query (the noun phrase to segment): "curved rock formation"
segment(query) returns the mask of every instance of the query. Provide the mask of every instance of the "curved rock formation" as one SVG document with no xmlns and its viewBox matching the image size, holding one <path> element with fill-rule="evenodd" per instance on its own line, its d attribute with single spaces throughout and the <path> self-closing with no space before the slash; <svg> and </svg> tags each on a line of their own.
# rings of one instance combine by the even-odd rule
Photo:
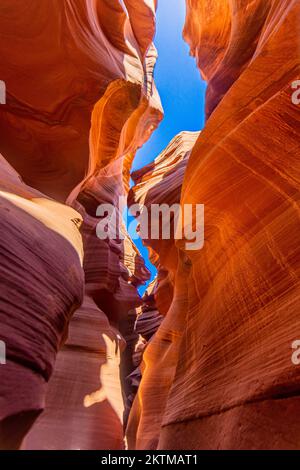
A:
<svg viewBox="0 0 300 470">
<path fill-rule="evenodd" d="M 111 326 L 105 313 L 101 311 L 90 297 L 86 296 L 80 309 L 75 312 L 70 325 L 68 338 L 65 345 L 58 355 L 54 374 L 50 382 L 47 394 L 46 410 L 26 439 L 26 448 L 37 450 L 90 450 L 109 449 L 114 450 L 123 448 L 123 404 L 119 372 L 121 351 L 126 345 L 117 329 Z"/>
<path fill-rule="evenodd" d="M 50 385 L 46 411 L 27 439 L 26 448 L 69 448 L 75 445 L 81 448 L 123 448 L 122 411 L 123 407 L 119 374 L 120 344 L 124 342 L 118 329 L 123 327 L 125 339 L 138 338 L 128 327 L 140 301 L 136 288 L 148 279 L 149 275 L 140 256 L 123 228 L 123 237 L 108 241 L 97 238 L 97 206 L 102 203 L 117 205 L 119 197 L 126 197 L 129 186 L 129 170 L 135 152 L 148 138 L 162 117 L 162 108 L 153 80 L 156 51 L 152 43 L 155 27 L 155 0 L 142 0 L 137 10 L 129 0 L 65 0 L 30 1 L 2 0 L 0 7 L 0 77 L 6 84 L 6 104 L 0 106 L 0 149 L 5 159 L 0 169 L 0 185 L 3 216 L 0 278 L 4 287 L 1 291 L 1 339 L 7 343 L 7 365 L 1 369 L 0 394 L 0 442 L 4 448 L 17 448 L 38 414 L 44 407 L 46 384 L 51 377 L 57 350 L 67 335 L 67 327 L 70 320 L 70 335 L 57 360 L 57 367 Z M 62 405 L 61 389 L 75 394 Z M 123 374 L 129 374 L 133 368 L 127 363 L 122 366 Z M 58 444 L 56 430 L 64 426 L 64 431 Z M 79 426 L 83 429 L 76 442 L 72 439 Z M 85 298 L 84 303 L 71 320 L 73 312 Z M 77 327 L 88 323 L 87 330 L 80 332 Z M 112 370 L 115 378 L 112 382 L 107 379 Z M 108 403 L 103 395 L 112 396 L 112 403 Z M 22 179 L 8 166 L 7 161 L 13 166 Z M 85 374 L 79 385 L 77 380 L 80 373 Z M 7 171 L 13 182 L 7 182 Z"/>
<path fill-rule="evenodd" d="M 84 277 L 82 267 L 83 250 L 78 224 L 81 220 L 80 214 L 68 207 L 47 198 L 42 194 L 25 185 L 4 159 L 0 155 L 0 207 L 1 215 L 0 238 L 0 272 L 1 284 L 0 307 L 1 340 L 6 343 L 7 364 L 1 366 L 0 397 L 0 448 L 19 448 L 24 435 L 44 406 L 46 385 L 52 373 L 58 348 L 63 340 L 68 322 L 73 312 L 82 302 Z"/>
<path fill-rule="evenodd" d="M 155 291 L 155 298 L 158 309 L 163 314 L 167 313 L 171 303 L 173 295 L 174 276 L 177 268 L 178 260 L 178 251 L 175 245 L 174 234 L 174 214 L 170 213 L 170 222 L 171 227 L 169 239 L 162 239 L 162 224 L 159 228 L 159 235 L 158 239 L 151 238 L 151 224 L 152 220 L 151 211 L 151 206 L 155 204 L 161 205 L 166 204 L 170 207 L 180 203 L 181 191 L 184 176 L 189 156 L 192 149 L 199 135 L 199 132 L 183 132 L 174 138 L 165 150 L 153 162 L 139 170 L 132 173 L 132 178 L 135 184 L 129 193 L 128 202 L 129 208 L 138 204 L 141 208 L 141 221 L 143 218 L 143 210 L 147 210 L 148 217 L 148 237 L 143 237 L 144 244 L 148 247 L 151 261 L 158 269 L 157 285 Z M 169 219 L 166 219 L 165 223 L 169 223 Z"/>
<path fill-rule="evenodd" d="M 134 347 L 130 349 L 132 365 L 131 372 L 126 378 L 127 390 L 126 396 L 127 396 L 125 411 L 125 417 L 124 424 L 126 429 L 133 402 L 138 391 L 142 375 L 141 370 L 143 355 L 145 349 L 158 329 L 163 320 L 163 315 L 161 315 L 156 306 L 155 297 L 155 292 L 157 285 L 157 280 L 155 279 L 150 285 L 143 297 L 143 305 L 138 310 L 138 314 L 135 320 L 134 331 L 137 336 L 133 345 Z M 128 348 L 128 340 L 127 342 L 127 350 Z"/>
<path fill-rule="evenodd" d="M 291 362 L 292 343 L 300 333 L 299 168 L 299 108 L 292 101 L 292 83 L 300 77 L 299 36 L 300 0 L 187 0 L 187 17 L 184 35 L 207 83 L 207 122 L 202 134 L 182 132 L 153 163 L 132 175 L 135 182 L 128 201 L 149 208 L 153 204 L 205 204 L 205 245 L 202 250 L 188 251 L 185 239 L 176 241 L 173 231 L 169 240 L 144 239 L 159 273 L 154 291 L 145 297 L 143 307 L 137 289 L 150 275 L 121 221 L 129 187 L 129 172 L 136 150 L 147 140 L 162 118 L 162 108 L 152 77 L 157 54 L 153 43 L 156 0 L 0 0 L 0 80 L 6 84 L 6 104 L 0 104 L 0 261 L 0 341 L 6 342 L 7 364 L 0 366 L 0 448 L 53 449 L 124 449 L 123 424 L 124 401 L 128 446 L 137 449 L 208 449 L 297 448 L 299 444 L 299 369 Z M 106 217 L 97 210 L 104 203 L 117 208 L 108 229 L 120 229 L 112 239 L 99 239 L 99 223 Z M 140 381 L 140 369 L 143 377 L 130 414 L 128 410 Z"/>
<path fill-rule="evenodd" d="M 7 105 L 1 106 L 0 125 L 1 138 L 0 151 L 19 173 L 26 183 L 57 199 L 64 201 L 77 184 L 101 162 L 105 163 L 120 155 L 122 151 L 137 148 L 156 124 L 160 105 L 152 80 L 152 74 L 156 56 L 153 47 L 148 50 L 154 34 L 154 0 L 142 1 L 144 12 L 129 8 L 132 2 L 128 2 L 128 14 L 118 0 L 67 0 L 49 0 L 42 2 L 38 0 L 2 0 L 0 8 L 1 21 L 0 50 L 1 59 L 0 70 L 1 79 L 6 83 L 7 95 Z M 90 152 L 89 143 L 91 117 L 97 103 L 93 119 L 94 124 L 91 137 L 99 139 L 98 151 Z M 150 96 L 152 109 L 146 111 Z M 136 139 L 132 142 L 132 133 L 136 133 Z M 140 129 L 136 130 L 138 120 Z M 143 46 L 140 50 L 139 39 Z"/>
<path fill-rule="evenodd" d="M 144 243 L 149 247 L 151 261 L 158 267 L 157 284 L 153 294 L 156 305 L 160 313 L 166 315 L 159 329 L 145 349 L 142 366 L 143 378 L 131 413 L 127 430 L 127 439 L 130 448 L 149 449 L 157 449 L 161 424 L 161 417 L 166 404 L 167 394 L 172 382 L 177 364 L 179 341 L 184 330 L 185 314 L 187 307 L 187 298 L 180 291 L 186 284 L 188 271 L 183 261 L 183 267 L 178 271 L 182 257 L 176 246 L 173 232 L 170 239 L 163 240 L 143 239 Z M 191 151 L 199 135 L 199 132 L 183 132 L 174 138 L 165 151 L 147 166 L 132 175 L 135 185 L 129 194 L 129 206 L 135 203 L 148 209 L 149 225 L 151 225 L 151 205 L 168 203 L 169 207 L 180 202 L 182 185 L 186 168 Z"/>
<path fill-rule="evenodd" d="M 292 82 L 300 77 L 299 44 L 300 5 L 298 1 L 275 0 L 231 1 L 187 0 L 188 10 L 185 36 L 204 76 L 208 80 L 207 103 L 207 124 L 193 148 L 184 177 L 181 204 L 198 203 L 205 204 L 205 247 L 199 251 L 186 251 L 184 240 L 177 242 L 179 263 L 175 275 L 173 300 L 165 319 L 144 356 L 144 374 L 128 427 L 128 434 L 131 448 L 189 449 L 266 449 L 297 448 L 299 444 L 299 369 L 291 361 L 291 345 L 300 333 L 299 308 L 300 291 L 299 278 L 300 257 L 299 246 L 299 108 L 292 103 Z"/>
</svg>

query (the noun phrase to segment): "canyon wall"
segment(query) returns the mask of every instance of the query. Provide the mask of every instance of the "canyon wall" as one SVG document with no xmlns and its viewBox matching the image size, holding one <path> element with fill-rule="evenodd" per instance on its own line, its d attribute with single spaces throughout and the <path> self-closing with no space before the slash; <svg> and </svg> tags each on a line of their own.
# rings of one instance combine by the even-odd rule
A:
<svg viewBox="0 0 300 470">
<path fill-rule="evenodd" d="M 136 150 L 147 140 L 162 118 L 162 108 L 153 80 L 156 51 L 152 43 L 155 27 L 156 0 L 141 0 L 137 9 L 132 0 L 63 0 L 2 0 L 0 7 L 0 79 L 6 83 L 6 103 L 0 106 L 0 150 L 2 154 L 0 172 L 1 225 L 0 276 L 1 280 L 0 339 L 6 343 L 7 363 L 0 368 L 0 448 L 19 448 L 32 425 L 46 406 L 46 410 L 32 429 L 22 447 L 28 449 L 79 448 L 84 449 L 123 448 L 123 401 L 121 383 L 134 368 L 131 357 L 123 353 L 126 342 L 133 345 L 138 337 L 133 331 L 136 309 L 142 303 L 136 289 L 150 277 L 143 261 L 123 227 L 116 240 L 100 240 L 97 236 L 97 207 L 102 203 L 118 206 L 119 197 L 126 197 L 129 186 L 129 170 Z M 121 219 L 123 207 L 116 213 Z"/>
<path fill-rule="evenodd" d="M 190 251 L 186 249 L 186 240 L 162 242 L 146 241 L 156 262 L 163 265 L 168 287 L 168 302 L 163 301 L 162 309 L 165 319 L 144 353 L 142 381 L 131 414 L 127 431 L 130 449 L 295 449 L 299 447 L 300 429 L 298 417 L 300 412 L 299 389 L 300 369 L 291 362 L 292 342 L 300 336 L 299 176 L 300 149 L 299 144 L 299 107 L 292 103 L 292 83 L 300 77 L 300 45 L 299 41 L 300 5 L 299 0 L 187 0 L 187 16 L 184 34 L 203 76 L 208 82 L 206 111 L 207 121 L 190 154 L 181 187 L 176 188 L 176 199 L 181 198 L 181 204 L 205 204 L 205 244 L 202 250 Z M 165 152 L 166 170 L 157 177 L 156 170 L 160 159 L 153 164 L 149 172 L 139 174 L 132 192 L 134 198 L 163 203 L 169 196 L 170 180 L 175 185 L 183 176 L 175 170 L 170 174 L 167 161 L 172 159 L 181 143 L 180 137 Z"/>
<path fill-rule="evenodd" d="M 203 77 L 207 80 L 206 125 L 201 133 L 181 132 L 155 161 L 133 174 L 134 186 L 129 192 L 129 173 L 135 153 L 149 137 L 162 118 L 162 106 L 152 78 L 157 54 L 154 45 L 156 0 L 0 0 L 0 80 L 6 82 L 6 104 L 0 105 L 0 340 L 6 343 L 6 364 L 0 366 L 0 449 L 124 449 L 124 407 L 128 447 L 135 449 L 208 449 L 299 448 L 299 369 L 291 362 L 291 343 L 300 336 L 299 235 L 299 107 L 292 103 L 292 82 L 300 78 L 300 0 L 188 0 L 184 35 Z M 128 202 L 149 208 L 153 204 L 205 204 L 205 244 L 201 250 L 189 250 L 185 239 L 144 239 L 157 270 L 158 278 L 141 301 L 137 288 L 149 280 L 149 272 L 124 227 L 115 239 L 100 239 L 97 235 L 100 204 L 110 204 L 117 208 L 113 229 L 121 221 L 128 191 Z"/>
</svg>

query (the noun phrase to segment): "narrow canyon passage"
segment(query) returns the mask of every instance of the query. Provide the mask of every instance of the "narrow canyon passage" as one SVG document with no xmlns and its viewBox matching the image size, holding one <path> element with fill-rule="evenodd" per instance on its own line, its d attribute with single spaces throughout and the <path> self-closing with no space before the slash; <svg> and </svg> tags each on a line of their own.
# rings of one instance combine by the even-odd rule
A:
<svg viewBox="0 0 300 470">
<path fill-rule="evenodd" d="M 156 31 L 154 42 L 158 52 L 158 56 L 155 68 L 155 82 L 158 89 L 164 112 L 164 117 L 157 129 L 151 135 L 149 139 L 137 152 L 131 167 L 131 172 L 139 174 L 139 171 L 155 160 L 166 148 L 174 137 L 183 131 L 197 132 L 203 128 L 205 119 L 205 99 L 206 83 L 202 80 L 194 58 L 190 56 L 189 47 L 182 37 L 186 15 L 186 9 L 185 0 L 161 0 L 156 11 Z M 148 251 L 139 237 L 135 242 L 151 274 L 150 283 L 154 278 L 158 271 L 149 259 Z M 133 223 L 135 217 L 130 217 L 129 211 L 128 228 L 129 234 L 135 238 L 135 231 L 137 223 Z M 176 10 L 176 15 L 170 15 L 170 8 Z M 146 286 L 142 286 L 139 291 L 143 293 Z"/>
<path fill-rule="evenodd" d="M 299 135 L 300 75 L 299 38 L 300 0 L 158 0 L 0 0 L 0 12 L 0 449 L 49 450 L 298 449 L 300 437 L 299 365 L 292 351 L 300 335 Z M 164 205 L 167 210 L 175 206 L 184 217 L 179 231 L 169 227 L 176 215 L 151 217 L 153 208 Z M 123 216 L 135 206 L 139 238 L 134 241 L 132 221 L 128 228 Z M 145 236 L 143 220 L 151 230 Z M 154 236 L 156 221 L 163 222 Z M 163 236 L 165 226 L 170 229 L 169 236 Z"/>
</svg>

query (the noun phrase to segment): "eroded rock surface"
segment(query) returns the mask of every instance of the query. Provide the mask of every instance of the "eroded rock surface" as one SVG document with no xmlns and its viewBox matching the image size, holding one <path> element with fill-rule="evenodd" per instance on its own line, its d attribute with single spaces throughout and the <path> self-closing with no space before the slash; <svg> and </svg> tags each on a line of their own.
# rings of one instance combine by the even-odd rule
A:
<svg viewBox="0 0 300 470">
<path fill-rule="evenodd" d="M 77 184 L 101 162 L 105 163 L 120 155 L 124 147 L 135 146 L 143 140 L 152 125 L 156 125 L 156 111 L 160 106 L 152 80 L 152 73 L 156 58 L 155 50 L 150 47 L 154 32 L 154 1 L 141 1 L 140 11 L 131 7 L 132 2 L 128 2 L 128 15 L 118 0 L 73 0 L 69 1 L 53 0 L 23 0 L 3 0 L 0 7 L 1 27 L 0 53 L 1 57 L 0 72 L 1 79 L 6 83 L 7 95 L 7 105 L 1 106 L 0 127 L 1 136 L 0 151 L 24 179 L 26 183 L 57 199 L 64 201 Z M 89 145 L 91 117 L 97 103 L 92 137 L 100 139 L 97 152 L 91 152 Z M 152 110 L 146 110 L 150 95 L 153 106 Z M 129 134 L 137 132 L 134 145 Z M 142 43 L 142 50 L 137 42 Z"/>
<path fill-rule="evenodd" d="M 179 261 L 174 277 L 174 296 L 164 321 L 144 355 L 145 368 L 138 398 L 135 402 L 128 431 L 131 448 L 190 449 L 297 448 L 299 444 L 299 368 L 291 362 L 291 344 L 300 334 L 299 307 L 300 290 L 299 279 L 300 258 L 299 245 L 299 108 L 292 103 L 292 83 L 300 75 L 299 38 L 300 2 L 283 0 L 229 1 L 187 0 L 188 9 L 185 36 L 204 76 L 208 80 L 207 103 L 207 122 L 191 153 L 183 181 L 181 204 L 196 203 L 205 204 L 205 247 L 199 251 L 186 251 L 184 240 L 177 243 Z"/>
<path fill-rule="evenodd" d="M 6 345 L 6 365 L 1 365 L 0 398 L 0 448 L 15 448 L 19 447 L 25 434 L 44 407 L 46 389 L 46 385 L 53 371 L 57 351 L 63 340 L 68 322 L 83 298 L 84 275 L 82 267 L 83 250 L 81 237 L 78 228 L 79 213 L 71 208 L 49 199 L 41 193 L 25 185 L 4 159 L 0 155 L 0 205 L 1 215 L 0 238 L 0 269 L 1 285 L 0 308 L 0 338 Z"/>
<path fill-rule="evenodd" d="M 161 105 L 153 80 L 156 51 L 152 43 L 155 26 L 155 1 L 141 1 L 137 10 L 131 1 L 81 0 L 25 0 L 21 2 L 4 0 L 0 4 L 0 77 L 6 84 L 6 104 L 0 106 L 0 150 L 4 157 L 0 170 L 0 184 L 3 218 L 1 229 L 1 323 L 0 338 L 7 343 L 7 365 L 1 368 L 0 395 L 0 444 L 6 448 L 17 448 L 45 404 L 46 385 L 52 374 L 57 352 L 67 338 L 66 344 L 59 354 L 46 401 L 46 411 L 27 438 L 24 448 L 120 448 L 124 447 L 122 418 L 123 402 L 119 372 L 121 355 L 125 342 L 119 329 L 141 303 L 136 288 L 150 277 L 142 259 L 123 228 L 124 239 L 104 240 L 97 238 L 97 207 L 101 204 L 113 204 L 117 207 L 119 197 L 127 195 L 131 162 L 137 149 L 146 141 L 162 117 Z M 123 367 L 125 375 L 131 371 L 130 364 Z M 125 331 L 124 336 L 130 339 L 133 332 Z M 79 307 L 84 298 L 84 303 L 72 318 L 75 309 Z M 70 337 L 66 330 L 70 321 Z"/>
<path fill-rule="evenodd" d="M 299 0 L 187 0 L 187 16 L 184 35 L 207 83 L 207 123 L 201 134 L 182 132 L 154 162 L 133 175 L 135 184 L 129 195 L 129 204 L 205 204 L 205 244 L 202 250 L 188 251 L 184 240 L 145 240 L 158 273 L 155 290 L 144 299 L 143 309 L 136 289 L 150 276 L 125 229 L 114 241 L 97 238 L 98 205 L 110 203 L 117 208 L 119 199 L 128 195 L 131 160 L 162 119 L 162 108 L 153 80 L 156 53 L 153 43 L 156 0 L 21 0 L 0 0 L 0 80 L 6 81 L 7 103 L 0 106 L 0 240 L 0 339 L 7 345 L 7 364 L 0 367 L 0 448 L 20 448 L 33 449 L 124 449 L 123 431 L 124 391 L 126 408 L 127 438 L 130 449 L 208 449 L 297 448 L 299 444 L 299 369 L 291 361 L 291 343 L 300 336 L 299 235 L 299 107 L 292 103 L 292 82 L 300 78 L 299 36 L 300 8 Z M 128 406 L 139 388 L 130 414 Z"/>
</svg>

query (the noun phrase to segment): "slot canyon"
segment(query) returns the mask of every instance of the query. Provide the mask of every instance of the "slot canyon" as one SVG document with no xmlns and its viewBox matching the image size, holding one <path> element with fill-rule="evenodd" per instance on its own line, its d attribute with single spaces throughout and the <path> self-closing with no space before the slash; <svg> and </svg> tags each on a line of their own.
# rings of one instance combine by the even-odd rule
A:
<svg viewBox="0 0 300 470">
<path fill-rule="evenodd" d="M 162 152 L 141 168 L 133 169 L 134 158 L 160 126 L 165 114 L 155 80 L 157 53 L 155 45 L 156 13 L 160 0 L 0 0 L 0 79 L 6 88 L 6 99 L 0 106 L 0 342 L 5 345 L 5 363 L 0 365 L 0 450 L 63 450 L 300 449 L 300 368 L 291 361 L 293 341 L 300 340 L 300 105 L 294 102 L 295 85 L 300 79 L 300 0 L 186 0 L 186 15 L 183 36 L 202 78 L 206 81 L 205 126 L 197 131 L 182 129 Z M 124 221 L 124 209 L 136 205 L 147 208 L 158 205 L 205 205 L 204 244 L 201 249 L 188 250 L 185 239 L 145 237 L 142 241 L 157 272 L 154 280 Z M 117 237 L 97 237 L 98 207 L 109 204 L 117 208 L 114 223 L 121 229 Z M 177 10 L 171 7 L 169 22 Z M 189 103 L 197 114 L 197 103 Z M 194 213 L 192 225 L 197 226 Z"/>
</svg>

